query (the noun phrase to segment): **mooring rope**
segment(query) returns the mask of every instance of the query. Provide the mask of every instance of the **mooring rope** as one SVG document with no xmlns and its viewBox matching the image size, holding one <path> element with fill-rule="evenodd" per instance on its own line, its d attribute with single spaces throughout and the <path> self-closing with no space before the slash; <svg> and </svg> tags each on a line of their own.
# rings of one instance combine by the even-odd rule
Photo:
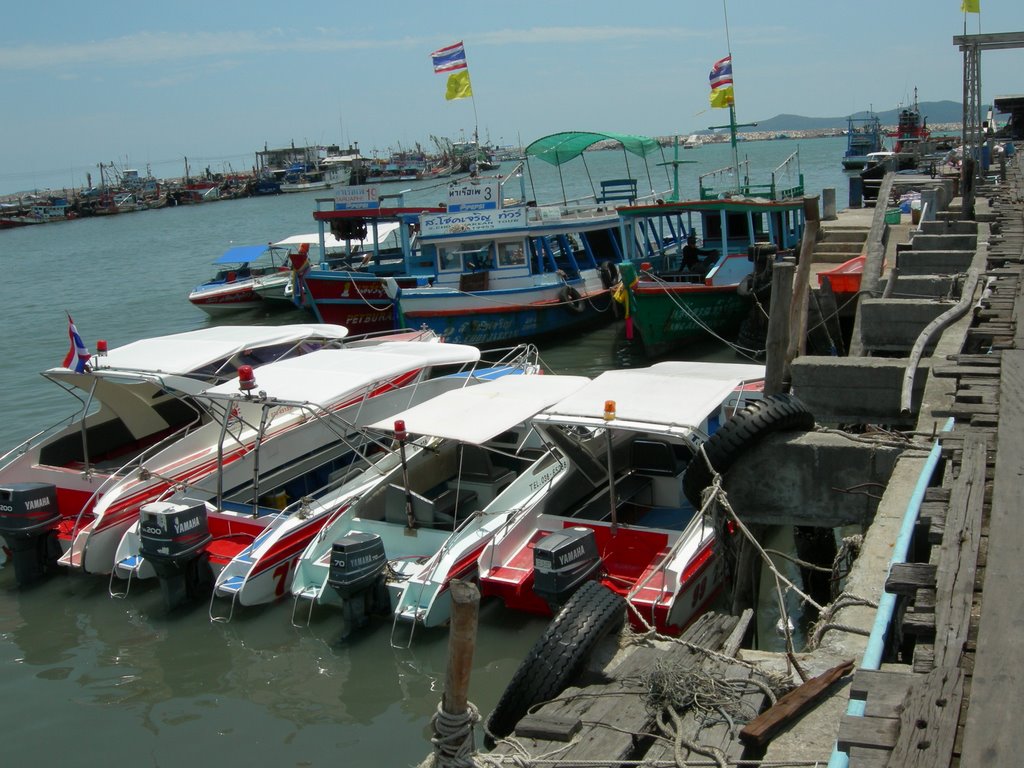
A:
<svg viewBox="0 0 1024 768">
<path fill-rule="evenodd" d="M 473 727 L 481 718 L 477 708 L 471 702 L 467 702 L 467 708 L 464 712 L 457 714 L 445 712 L 440 702 L 432 719 L 432 724 L 435 735 L 431 738 L 434 752 L 435 764 L 438 768 L 473 768 L 474 764 L 473 756 L 475 748 Z"/>
</svg>

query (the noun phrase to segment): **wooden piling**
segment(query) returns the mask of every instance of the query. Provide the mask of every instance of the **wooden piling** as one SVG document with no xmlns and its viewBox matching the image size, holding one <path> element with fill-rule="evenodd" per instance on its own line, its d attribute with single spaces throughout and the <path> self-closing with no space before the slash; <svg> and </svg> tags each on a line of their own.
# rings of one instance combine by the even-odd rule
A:
<svg viewBox="0 0 1024 768">
<path fill-rule="evenodd" d="M 450 585 L 450 593 L 452 605 L 449 644 L 449 653 L 445 689 L 442 698 L 442 708 L 444 712 L 454 715 L 460 715 L 466 712 L 468 704 L 468 691 L 477 634 L 480 594 L 476 584 L 453 578 Z"/>
<path fill-rule="evenodd" d="M 813 252 L 820 228 L 820 214 L 817 196 L 804 196 L 803 201 L 804 227 L 789 307 L 789 334 L 783 374 L 783 381 L 787 383 L 790 379 L 789 371 L 792 361 L 806 350 L 807 320 L 809 294 L 808 290 Z"/>
<path fill-rule="evenodd" d="M 764 391 L 765 396 L 778 394 L 784 391 L 783 378 L 785 367 L 789 333 L 789 311 L 793 288 L 793 276 L 796 268 L 794 260 L 790 258 L 785 258 L 773 264 L 771 303 L 766 343 L 766 373 Z"/>
</svg>

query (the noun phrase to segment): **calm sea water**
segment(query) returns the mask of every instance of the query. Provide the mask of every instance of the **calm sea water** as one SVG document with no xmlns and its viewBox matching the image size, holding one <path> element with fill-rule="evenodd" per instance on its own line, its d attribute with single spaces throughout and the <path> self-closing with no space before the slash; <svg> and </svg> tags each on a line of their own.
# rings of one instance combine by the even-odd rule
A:
<svg viewBox="0 0 1024 768">
<path fill-rule="evenodd" d="M 392 650 L 386 623 L 340 643 L 341 617 L 318 611 L 309 629 L 292 627 L 290 602 L 242 612 L 229 624 L 210 624 L 205 606 L 166 615 L 158 590 L 147 583 L 124 599 L 111 599 L 104 578 L 61 576 L 19 594 L 9 567 L 0 571 L 0 700 L 6 701 L 1 762 L 12 767 L 53 760 L 68 766 L 90 766 L 111 758 L 154 766 L 216 763 L 287 766 L 416 764 L 429 750 L 429 722 L 444 687 L 447 633 L 419 631 L 411 651 Z M 0 232 L 0 295 L 5 327 L 0 339 L 0 452 L 74 411 L 75 401 L 37 373 L 60 363 L 68 348 L 64 311 L 70 312 L 90 349 L 100 337 L 114 347 L 140 338 L 200 328 L 212 322 L 186 301 L 188 290 L 212 274 L 211 261 L 232 245 L 258 244 L 317 229 L 312 218 L 316 192 L 136 213 Z M 519 616 L 490 603 L 483 606 L 470 697 L 486 714 L 545 624 L 541 620 Z M 614 325 L 575 339 L 542 345 L 542 357 L 555 372 L 593 375 L 604 369 L 645 364 Z M 840 208 L 846 204 L 847 182 L 840 165 L 845 139 L 800 141 L 800 162 L 809 194 L 834 186 Z M 581 168 L 558 171 L 537 162 L 525 179 L 540 202 L 589 194 L 590 184 Z M 755 184 L 798 148 L 794 140 L 741 143 Z M 697 164 L 681 166 L 683 195 L 695 195 L 696 175 L 730 165 L 729 147 L 717 145 L 679 153 Z M 620 178 L 626 170 L 622 152 L 588 153 L 590 179 Z M 629 173 L 663 191 L 670 187 L 664 169 L 629 156 Z M 406 203 L 444 200 L 444 186 L 420 183 L 407 186 Z M 304 313 L 238 315 L 232 323 L 304 322 Z M 731 359 L 729 351 L 706 344 L 686 351 L 690 358 Z"/>
</svg>

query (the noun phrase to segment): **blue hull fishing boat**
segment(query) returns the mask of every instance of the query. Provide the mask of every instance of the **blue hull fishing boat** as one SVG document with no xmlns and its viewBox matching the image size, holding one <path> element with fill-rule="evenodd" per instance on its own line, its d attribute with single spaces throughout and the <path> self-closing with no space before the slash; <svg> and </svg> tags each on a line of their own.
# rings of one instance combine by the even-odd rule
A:
<svg viewBox="0 0 1024 768">
<path fill-rule="evenodd" d="M 543 205 L 528 197 L 523 163 L 504 176 L 471 176 L 451 185 L 445 207 L 422 209 L 380 207 L 384 199 L 351 187 L 341 190 L 334 210 L 316 212 L 315 218 L 351 247 L 350 255 L 337 260 L 341 269 L 316 268 L 303 275 L 304 294 L 319 319 L 364 331 L 394 327 L 430 328 L 450 342 L 499 347 L 541 336 L 593 327 L 614 317 L 611 291 L 618 278 L 616 265 L 626 257 L 619 238 L 616 206 L 657 199 L 654 189 L 641 199 L 627 159 L 626 178 L 591 182 L 591 195 Z M 614 134 L 569 132 L 545 137 L 527 147 L 527 159 L 535 157 L 558 168 L 600 142 L 622 147 L 624 155 L 644 158 L 661 148 L 652 138 Z M 382 236 L 387 225 L 395 228 L 389 237 Z"/>
<path fill-rule="evenodd" d="M 616 264 L 627 258 L 619 239 L 616 206 L 636 203 L 639 196 L 635 177 L 591 183 L 591 196 L 544 206 L 528 201 L 523 188 L 518 201 L 510 202 L 504 184 L 515 177 L 524 185 L 521 164 L 501 181 L 479 178 L 451 188 L 448 210 L 444 213 L 421 216 L 419 236 L 423 257 L 431 260 L 436 274 L 427 284 L 399 290 L 398 300 L 402 318 L 409 327 L 426 326 L 453 342 L 482 345 L 501 344 L 590 327 L 614 318 L 611 291 L 618 278 Z M 602 133 L 563 132 L 539 139 L 526 147 L 526 158 L 544 161 L 558 168 L 600 143 L 621 146 L 628 163 L 629 154 L 644 158 L 661 148 L 652 138 Z M 653 190 L 644 198 L 651 202 L 658 196 Z"/>
<path fill-rule="evenodd" d="M 862 169 L 868 164 L 868 155 L 883 150 L 883 134 L 878 116 L 869 112 L 866 117 L 849 117 L 847 134 L 848 144 L 842 160 L 844 169 Z"/>
</svg>

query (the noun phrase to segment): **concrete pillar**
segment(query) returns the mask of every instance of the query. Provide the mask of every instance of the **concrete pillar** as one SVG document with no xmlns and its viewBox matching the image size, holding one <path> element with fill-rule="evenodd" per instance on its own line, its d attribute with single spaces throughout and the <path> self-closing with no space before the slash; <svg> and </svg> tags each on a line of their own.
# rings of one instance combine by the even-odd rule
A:
<svg viewBox="0 0 1024 768">
<path fill-rule="evenodd" d="M 836 188 L 822 188 L 822 205 L 823 207 L 822 220 L 836 220 L 837 216 L 836 211 Z"/>
<path fill-rule="evenodd" d="M 939 196 L 938 189 L 934 188 L 926 188 L 921 191 L 922 215 L 922 221 L 931 221 L 936 220 L 937 207 L 939 202 Z"/>
</svg>

